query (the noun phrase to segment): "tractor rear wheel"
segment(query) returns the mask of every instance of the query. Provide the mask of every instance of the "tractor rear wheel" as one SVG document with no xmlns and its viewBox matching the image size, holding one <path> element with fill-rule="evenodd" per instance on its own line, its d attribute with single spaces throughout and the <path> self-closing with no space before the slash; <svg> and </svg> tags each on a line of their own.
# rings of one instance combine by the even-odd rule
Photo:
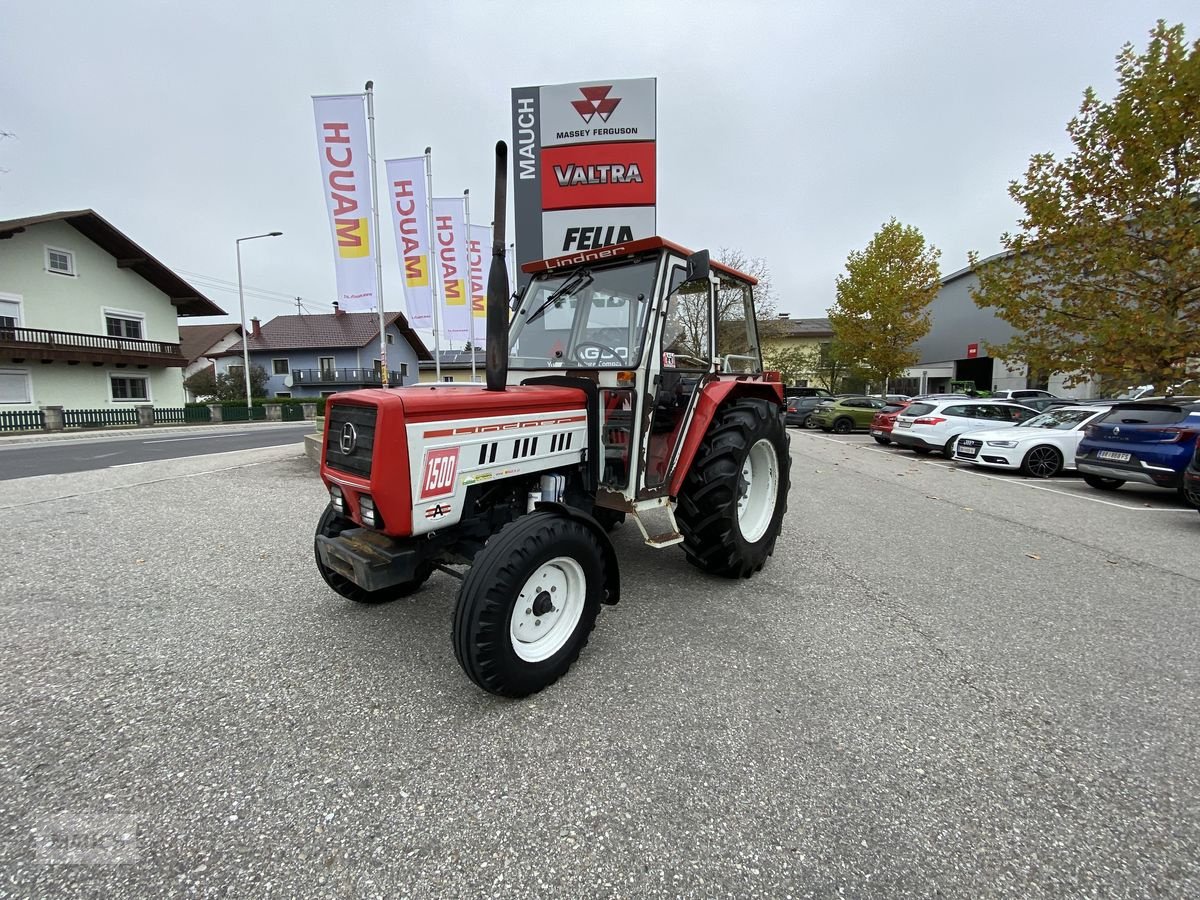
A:
<svg viewBox="0 0 1200 900">
<path fill-rule="evenodd" d="M 459 591 L 451 630 L 456 657 L 468 677 L 482 689 L 501 696 L 522 697 L 540 691 L 566 673 L 587 643 L 597 617 L 604 592 L 604 554 L 598 539 L 588 525 L 556 512 L 538 511 L 520 517 L 492 537 L 478 554 Z"/>
<path fill-rule="evenodd" d="M 683 547 L 690 563 L 706 572 L 732 578 L 749 577 L 760 569 L 772 553 L 784 515 L 789 484 L 790 457 L 782 416 L 776 404 L 757 398 L 742 398 L 720 409 L 710 425 L 680 491 L 676 515 L 684 539 Z"/>
<path fill-rule="evenodd" d="M 365 590 L 323 564 L 314 537 L 314 552 L 317 569 L 327 584 L 342 597 L 357 602 L 370 605 L 388 602 L 408 596 L 416 592 L 433 573 L 432 564 L 424 564 L 419 567 L 413 580 L 375 591 Z M 337 514 L 332 505 L 328 505 L 317 525 L 316 534 L 334 538 L 346 529 L 357 527 L 354 522 Z"/>
</svg>

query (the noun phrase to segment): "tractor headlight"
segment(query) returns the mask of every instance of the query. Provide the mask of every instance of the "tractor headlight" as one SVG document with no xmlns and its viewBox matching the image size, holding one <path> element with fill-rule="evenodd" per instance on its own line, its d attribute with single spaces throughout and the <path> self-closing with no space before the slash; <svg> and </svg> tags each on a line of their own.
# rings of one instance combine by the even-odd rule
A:
<svg viewBox="0 0 1200 900">
<path fill-rule="evenodd" d="M 341 515 L 345 515 L 345 503 L 343 494 L 339 486 L 335 484 L 330 486 L 330 497 L 331 503 L 335 510 Z"/>
<path fill-rule="evenodd" d="M 378 521 L 377 512 L 372 499 L 369 495 L 364 494 L 359 497 L 359 510 L 361 519 L 363 524 L 368 527 L 374 528 L 378 528 Z"/>
<path fill-rule="evenodd" d="M 1017 446 L 1017 442 L 1013 440 L 998 440 L 996 441 L 988 441 L 985 443 L 989 446 L 1007 448 L 1013 448 Z"/>
</svg>

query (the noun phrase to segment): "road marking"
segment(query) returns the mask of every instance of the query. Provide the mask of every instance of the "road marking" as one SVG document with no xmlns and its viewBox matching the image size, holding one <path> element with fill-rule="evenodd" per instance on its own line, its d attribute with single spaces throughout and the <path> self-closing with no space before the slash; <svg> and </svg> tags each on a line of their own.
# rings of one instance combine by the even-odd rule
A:
<svg viewBox="0 0 1200 900">
<path fill-rule="evenodd" d="M 117 455 L 119 455 L 117 451 L 112 453 L 102 454 L 92 457 L 92 459 L 96 460 L 106 458 Z"/>
<path fill-rule="evenodd" d="M 1195 509 L 1159 508 L 1139 506 L 1132 506 L 1082 494 L 989 474 L 947 462 L 940 462 L 915 456 L 907 462 L 913 462 L 961 472 L 1012 486 L 1019 486 L 1049 492 L 1076 499 L 1103 504 L 1127 511 L 1144 512 L 1155 512 L 1195 514 Z M 847 446 L 856 446 L 869 451 L 894 455 L 891 449 L 817 435 L 807 435 L 807 437 L 838 443 Z"/>
</svg>

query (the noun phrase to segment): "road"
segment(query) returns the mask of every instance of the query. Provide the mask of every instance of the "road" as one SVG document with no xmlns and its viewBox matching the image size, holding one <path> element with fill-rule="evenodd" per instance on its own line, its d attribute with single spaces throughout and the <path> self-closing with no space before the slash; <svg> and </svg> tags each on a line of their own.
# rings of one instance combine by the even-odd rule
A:
<svg viewBox="0 0 1200 900">
<path fill-rule="evenodd" d="M 0 481 L 47 474 L 59 474 L 120 467 L 153 460 L 164 460 L 238 450 L 269 447 L 301 442 L 304 434 L 312 432 L 313 423 L 297 423 L 293 425 L 271 425 L 256 427 L 221 426 L 200 434 L 174 432 L 141 434 L 136 436 L 86 437 L 75 440 L 60 440 L 0 445 Z"/>
<path fill-rule="evenodd" d="M 589 644 L 570 674 L 534 699 L 507 702 L 480 693 L 459 671 L 449 637 L 458 581 L 440 572 L 410 600 L 369 608 L 336 598 L 313 571 L 311 533 L 327 498 L 312 469 L 288 447 L 9 482 L 1 502 L 0 557 L 12 561 L 0 597 L 0 896 L 661 897 L 1200 897 L 1200 584 L 1194 564 L 1200 521 L 1196 512 L 1117 491 L 1118 505 L 1094 502 L 1066 479 L 1057 494 L 1017 478 L 987 478 L 861 442 L 792 431 L 792 494 L 783 535 L 763 572 L 744 582 L 704 577 L 676 549 L 649 550 L 629 522 L 614 533 L 622 568 L 622 602 L 603 611 Z"/>
</svg>

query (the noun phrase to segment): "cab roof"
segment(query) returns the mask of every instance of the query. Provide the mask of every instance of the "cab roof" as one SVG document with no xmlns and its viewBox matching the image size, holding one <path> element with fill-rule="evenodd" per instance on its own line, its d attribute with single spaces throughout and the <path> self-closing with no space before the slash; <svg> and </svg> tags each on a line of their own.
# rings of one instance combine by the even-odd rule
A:
<svg viewBox="0 0 1200 900">
<path fill-rule="evenodd" d="M 533 274 L 552 270 L 569 268 L 587 263 L 605 261 L 649 251 L 663 249 L 672 251 L 685 257 L 690 256 L 693 251 L 660 237 L 656 236 L 526 263 L 521 268 L 523 272 Z M 712 259 L 710 263 L 711 269 L 755 286 L 759 279 Z"/>
</svg>

